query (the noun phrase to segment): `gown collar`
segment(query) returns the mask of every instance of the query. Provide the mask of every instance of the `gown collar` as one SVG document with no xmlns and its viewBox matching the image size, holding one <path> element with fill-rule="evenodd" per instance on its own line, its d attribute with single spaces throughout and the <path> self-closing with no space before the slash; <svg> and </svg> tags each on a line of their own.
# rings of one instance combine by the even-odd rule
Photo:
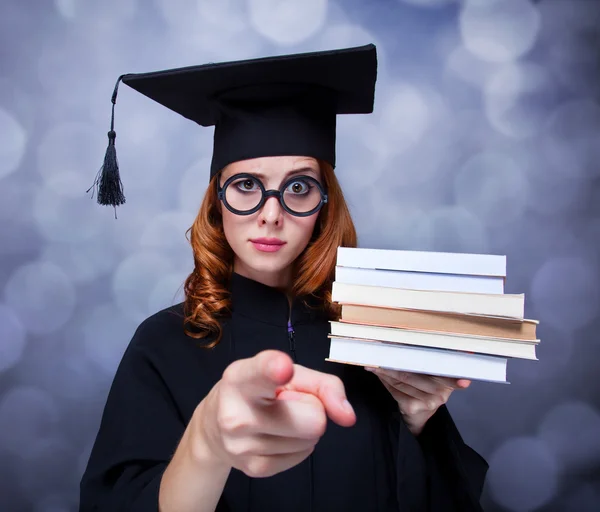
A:
<svg viewBox="0 0 600 512">
<path fill-rule="evenodd" d="M 287 326 L 290 316 L 292 324 L 310 321 L 323 314 L 323 312 L 313 307 L 309 307 L 304 303 L 309 297 L 298 297 L 293 300 L 291 311 L 287 295 L 282 291 L 241 275 L 233 271 L 231 278 L 230 289 L 231 293 L 232 311 L 234 315 L 240 315 L 277 326 Z M 308 300 L 311 305 L 316 304 L 315 300 Z"/>
</svg>

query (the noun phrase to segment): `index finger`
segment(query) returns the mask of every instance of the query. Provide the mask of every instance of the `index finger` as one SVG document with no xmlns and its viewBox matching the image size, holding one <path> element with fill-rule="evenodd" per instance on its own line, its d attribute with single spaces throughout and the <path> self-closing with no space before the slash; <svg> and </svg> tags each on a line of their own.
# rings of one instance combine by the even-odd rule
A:
<svg viewBox="0 0 600 512">
<path fill-rule="evenodd" d="M 290 381 L 294 373 L 294 365 L 289 355 L 275 350 L 265 350 L 250 358 L 235 361 L 228 366 L 223 375 L 223 380 L 235 387 L 240 394 L 248 400 L 256 403 L 267 404 L 275 400 L 277 396 L 277 390 Z"/>
</svg>

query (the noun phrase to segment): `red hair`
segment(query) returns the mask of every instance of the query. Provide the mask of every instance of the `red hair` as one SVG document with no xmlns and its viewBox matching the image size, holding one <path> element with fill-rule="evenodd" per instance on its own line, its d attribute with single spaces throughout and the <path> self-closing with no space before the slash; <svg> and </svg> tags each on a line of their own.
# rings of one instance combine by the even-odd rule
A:
<svg viewBox="0 0 600 512">
<path fill-rule="evenodd" d="M 190 242 L 193 250 L 195 267 L 184 283 L 185 299 L 184 305 L 185 323 L 198 328 L 194 333 L 186 328 L 185 333 L 194 338 L 204 338 L 215 333 L 214 341 L 204 346 L 211 348 L 221 340 L 221 319 L 229 315 L 231 306 L 228 287 L 233 269 L 234 254 L 224 234 L 216 183 L 219 178 L 218 173 L 210 183 L 195 221 L 186 233 L 191 233 Z M 310 242 L 294 263 L 294 278 L 291 292 L 295 296 L 312 296 L 318 298 L 324 310 L 331 319 L 339 317 L 339 306 L 331 301 L 331 287 L 334 279 L 337 250 L 339 246 L 356 247 L 357 241 L 356 230 L 341 189 L 332 167 L 329 163 L 319 161 L 322 179 L 328 194 L 328 201 L 321 210 Z"/>
</svg>

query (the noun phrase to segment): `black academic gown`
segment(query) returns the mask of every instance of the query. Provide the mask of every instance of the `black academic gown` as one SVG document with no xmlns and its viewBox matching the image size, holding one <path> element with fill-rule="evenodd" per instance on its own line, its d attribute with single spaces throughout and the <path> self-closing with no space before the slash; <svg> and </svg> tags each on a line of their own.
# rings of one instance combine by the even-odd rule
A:
<svg viewBox="0 0 600 512">
<path fill-rule="evenodd" d="M 395 401 L 376 376 L 357 366 L 327 362 L 329 323 L 322 314 L 295 301 L 290 311 L 287 299 L 283 293 L 234 273 L 231 282 L 233 308 L 231 317 L 223 321 L 223 339 L 214 349 L 200 348 L 196 340 L 185 335 L 182 328 L 183 307 L 179 304 L 159 312 L 142 322 L 126 350 L 111 387 L 96 440 L 81 483 L 80 511 L 126 512 L 157 512 L 160 479 L 197 405 L 221 377 L 224 370 L 235 359 L 251 357 L 264 349 L 277 349 L 290 354 L 298 364 L 323 372 L 337 375 L 343 380 L 349 400 L 355 409 L 357 421 L 353 427 L 340 427 L 329 420 L 326 431 L 310 457 L 295 467 L 269 478 L 251 478 L 234 468 L 230 473 L 217 510 L 236 512 L 426 511 L 465 512 L 480 510 L 479 500 L 488 466 L 485 460 L 463 442 L 446 407 L 442 406 L 429 421 L 420 437 L 413 436 L 402 420 Z M 293 338 L 287 333 L 290 315 L 294 333 Z"/>
</svg>

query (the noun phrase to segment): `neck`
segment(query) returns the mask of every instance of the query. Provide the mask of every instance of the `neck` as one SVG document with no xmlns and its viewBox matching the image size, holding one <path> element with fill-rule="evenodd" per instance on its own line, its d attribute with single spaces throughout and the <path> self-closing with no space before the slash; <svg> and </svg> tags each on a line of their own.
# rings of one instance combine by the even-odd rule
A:
<svg viewBox="0 0 600 512">
<path fill-rule="evenodd" d="M 233 270 L 238 274 L 270 287 L 275 288 L 284 292 L 289 296 L 291 291 L 293 279 L 292 278 L 292 267 L 291 265 L 284 269 L 272 272 L 261 270 L 252 269 L 246 265 L 237 258 L 235 258 Z"/>
</svg>

